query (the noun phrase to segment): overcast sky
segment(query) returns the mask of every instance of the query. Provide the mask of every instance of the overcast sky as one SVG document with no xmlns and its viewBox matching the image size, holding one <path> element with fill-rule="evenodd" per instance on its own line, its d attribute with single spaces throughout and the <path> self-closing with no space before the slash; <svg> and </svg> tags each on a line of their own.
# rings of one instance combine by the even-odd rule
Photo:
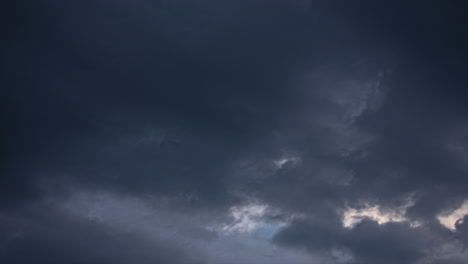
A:
<svg viewBox="0 0 468 264">
<path fill-rule="evenodd" d="M 217 0 L 105 0 L 43 1 L 7 1 L 1 4 L 1 75 L 0 263 L 25 264 L 333 264 L 468 264 L 468 34 L 467 7 L 461 1 Z"/>
</svg>

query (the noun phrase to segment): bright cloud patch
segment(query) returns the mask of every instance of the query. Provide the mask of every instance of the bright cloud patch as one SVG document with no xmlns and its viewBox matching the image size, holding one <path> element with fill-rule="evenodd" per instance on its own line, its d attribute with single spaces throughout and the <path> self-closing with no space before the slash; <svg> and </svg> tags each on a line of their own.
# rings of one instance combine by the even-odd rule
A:
<svg viewBox="0 0 468 264">
<path fill-rule="evenodd" d="M 373 206 L 366 206 L 365 208 L 359 209 L 349 208 L 344 212 L 342 222 L 343 220 L 343 226 L 347 228 L 353 228 L 357 224 L 366 219 L 370 219 L 377 222 L 379 224 L 383 224 L 391 222 L 409 222 L 414 227 L 418 226 L 419 224 L 415 222 L 411 222 L 404 216 L 406 212 L 407 208 L 411 206 L 411 203 L 410 203 L 394 209 L 388 208 L 384 209 L 377 205 Z"/>
<path fill-rule="evenodd" d="M 295 165 L 299 163 L 300 162 L 300 158 L 297 156 L 290 155 L 286 155 L 278 159 L 273 161 L 273 162 L 276 166 L 279 169 L 283 168 L 284 165 L 289 164 Z"/>
<path fill-rule="evenodd" d="M 222 228 L 222 230 L 229 233 L 236 232 L 250 232 L 259 226 L 261 219 L 265 212 L 267 207 L 263 205 L 248 205 L 246 206 L 236 206 L 231 209 L 231 215 L 234 219 L 232 223 L 224 225 Z"/>
<path fill-rule="evenodd" d="M 461 207 L 457 209 L 449 211 L 447 211 L 440 215 L 438 217 L 439 222 L 445 227 L 453 231 L 455 231 L 456 230 L 455 225 L 457 222 L 460 223 L 465 215 L 468 215 L 468 200 L 465 200 Z"/>
<path fill-rule="evenodd" d="M 226 234 L 230 234 L 241 233 L 252 234 L 258 237 L 267 238 L 272 237 L 275 232 L 281 227 L 285 225 L 286 223 L 282 221 L 269 221 L 265 219 L 267 213 L 269 209 L 266 205 L 258 204 L 248 204 L 250 205 L 239 206 L 235 206 L 231 208 L 230 213 L 233 220 L 230 222 L 225 224 L 221 226 L 221 231 Z"/>
</svg>

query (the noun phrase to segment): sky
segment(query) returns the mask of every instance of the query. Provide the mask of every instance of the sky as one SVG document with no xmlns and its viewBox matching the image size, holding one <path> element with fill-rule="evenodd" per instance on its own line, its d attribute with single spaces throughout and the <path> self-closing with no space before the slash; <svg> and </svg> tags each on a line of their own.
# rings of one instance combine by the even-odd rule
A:
<svg viewBox="0 0 468 264">
<path fill-rule="evenodd" d="M 101 0 L 63 1 L 44 0 L 38 1 L 7 1 L 1 4 L 0 80 L 1 102 L 0 219 L 0 263 L 141 264 L 464 264 L 468 262 L 468 52 L 467 6 L 461 1 L 287 0 Z"/>
</svg>

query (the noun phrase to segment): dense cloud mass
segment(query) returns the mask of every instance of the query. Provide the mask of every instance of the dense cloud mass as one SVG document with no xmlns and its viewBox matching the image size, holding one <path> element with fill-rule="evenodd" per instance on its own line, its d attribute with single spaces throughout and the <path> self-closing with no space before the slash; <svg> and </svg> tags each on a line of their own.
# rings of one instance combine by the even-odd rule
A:
<svg viewBox="0 0 468 264">
<path fill-rule="evenodd" d="M 2 4 L 1 85 L 0 263 L 94 263 L 297 264 L 468 264 L 468 78 L 467 7 L 460 1 L 219 0 L 45 1 L 12 1 Z"/>
</svg>

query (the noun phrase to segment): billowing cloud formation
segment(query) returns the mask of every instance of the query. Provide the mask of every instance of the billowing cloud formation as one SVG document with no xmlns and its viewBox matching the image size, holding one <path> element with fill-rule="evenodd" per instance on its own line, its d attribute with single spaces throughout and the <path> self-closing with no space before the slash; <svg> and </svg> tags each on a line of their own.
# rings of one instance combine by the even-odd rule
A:
<svg viewBox="0 0 468 264">
<path fill-rule="evenodd" d="M 468 223 L 468 118 L 466 77 L 467 44 L 463 3 L 362 2 L 358 4 L 350 1 L 230 1 L 148 1 L 85 1 L 5 3 L 1 52 L 2 152 L 0 186 L 0 263 L 196 263 L 210 264 L 269 263 L 367 264 L 382 263 L 421 264 L 468 263 Z"/>
</svg>

